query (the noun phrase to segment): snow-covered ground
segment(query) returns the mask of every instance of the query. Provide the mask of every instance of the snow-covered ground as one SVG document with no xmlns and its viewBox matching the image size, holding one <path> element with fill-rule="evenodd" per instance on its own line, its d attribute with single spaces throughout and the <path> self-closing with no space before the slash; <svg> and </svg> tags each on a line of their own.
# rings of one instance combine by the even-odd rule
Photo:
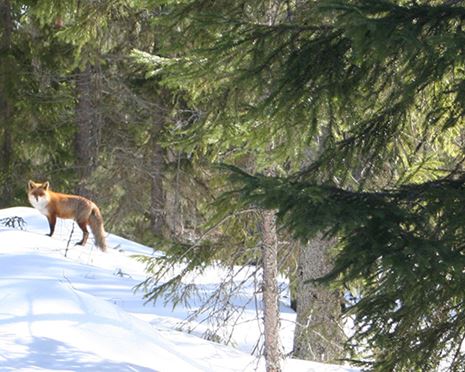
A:
<svg viewBox="0 0 465 372">
<path fill-rule="evenodd" d="M 71 236 L 72 222 L 59 220 L 53 238 L 44 235 L 48 232 L 47 220 L 34 209 L 22 207 L 0 210 L 0 219 L 19 216 L 27 222 L 24 230 L 10 228 L 0 225 L 0 371 L 220 371 L 264 371 L 263 361 L 259 361 L 249 353 L 260 335 L 260 327 L 252 301 L 245 308 L 232 340 L 235 348 L 211 342 L 196 336 L 204 331 L 200 322 L 191 334 L 178 331 L 180 323 L 197 308 L 180 305 L 174 309 L 162 303 L 144 305 L 143 293 L 133 291 L 133 287 L 145 279 L 144 266 L 132 258 L 134 254 L 153 255 L 153 249 L 110 234 L 108 240 L 110 248 L 106 254 L 91 248 L 91 238 L 86 248 L 72 245 L 82 237 L 79 228 Z M 357 370 L 346 367 L 321 364 L 291 359 L 284 361 L 284 371 L 346 372 Z M 282 305 L 282 343 L 287 353 L 292 347 L 293 322 L 296 316 L 291 309 Z M 222 281 L 221 268 L 212 268 L 195 280 L 202 288 L 213 291 Z M 244 290 L 236 301 L 247 303 L 254 289 L 250 286 L 250 292 Z M 63 256 L 68 244 L 69 248 L 67 258 Z"/>
</svg>

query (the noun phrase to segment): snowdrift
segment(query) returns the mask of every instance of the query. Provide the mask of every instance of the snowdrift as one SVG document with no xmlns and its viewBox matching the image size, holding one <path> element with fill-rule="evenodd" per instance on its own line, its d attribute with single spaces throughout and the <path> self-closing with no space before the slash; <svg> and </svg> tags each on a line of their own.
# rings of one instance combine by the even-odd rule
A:
<svg viewBox="0 0 465 372">
<path fill-rule="evenodd" d="M 248 322 L 235 334 L 237 348 L 217 344 L 177 330 L 179 324 L 193 309 L 181 307 L 174 310 L 168 305 L 144 305 L 141 293 L 134 293 L 132 289 L 145 278 L 144 267 L 130 257 L 134 254 L 154 255 L 152 249 L 113 235 L 108 236 L 109 252 L 103 253 L 92 247 L 91 239 L 86 247 L 73 246 L 81 238 L 79 229 L 73 229 L 71 221 L 59 221 L 53 238 L 44 235 L 49 231 L 46 219 L 32 208 L 8 208 L 0 211 L 0 219 L 16 216 L 22 217 L 28 223 L 23 230 L 0 226 L 0 371 L 220 371 L 264 371 L 263 363 L 244 351 L 255 342 L 254 338 L 260 331 L 258 322 Z M 284 371 L 310 371 L 333 372 L 356 371 L 347 367 L 327 365 L 297 360 L 285 360 Z M 210 287 L 220 283 L 221 275 L 212 268 L 207 277 L 198 278 Z M 288 345 L 292 339 L 292 326 L 283 327 L 283 338 Z M 283 319 L 290 325 L 296 315 L 289 309 L 283 309 Z M 63 257 L 68 246 L 68 256 Z M 252 317 L 255 310 L 250 308 Z"/>
</svg>

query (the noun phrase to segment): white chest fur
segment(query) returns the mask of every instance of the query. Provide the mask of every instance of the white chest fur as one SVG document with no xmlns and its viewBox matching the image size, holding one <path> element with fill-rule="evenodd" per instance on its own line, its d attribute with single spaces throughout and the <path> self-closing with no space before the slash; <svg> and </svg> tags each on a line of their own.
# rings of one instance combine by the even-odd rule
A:
<svg viewBox="0 0 465 372">
<path fill-rule="evenodd" d="M 40 196 L 36 199 L 33 195 L 29 195 L 29 200 L 32 206 L 38 210 L 42 214 L 47 216 L 48 214 L 48 209 L 47 207 L 48 203 L 48 199 L 44 196 Z"/>
</svg>

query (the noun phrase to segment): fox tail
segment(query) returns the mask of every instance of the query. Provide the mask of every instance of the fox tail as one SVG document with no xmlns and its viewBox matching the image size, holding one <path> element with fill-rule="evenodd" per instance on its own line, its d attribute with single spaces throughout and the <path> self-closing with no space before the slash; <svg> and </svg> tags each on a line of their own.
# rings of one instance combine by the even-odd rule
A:
<svg viewBox="0 0 465 372">
<path fill-rule="evenodd" d="M 91 214 L 89 218 L 89 225 L 92 232 L 94 236 L 96 244 L 100 249 L 101 251 L 105 252 L 107 248 L 105 238 L 105 232 L 104 228 L 103 219 L 99 209 L 95 206 L 92 210 Z"/>
</svg>

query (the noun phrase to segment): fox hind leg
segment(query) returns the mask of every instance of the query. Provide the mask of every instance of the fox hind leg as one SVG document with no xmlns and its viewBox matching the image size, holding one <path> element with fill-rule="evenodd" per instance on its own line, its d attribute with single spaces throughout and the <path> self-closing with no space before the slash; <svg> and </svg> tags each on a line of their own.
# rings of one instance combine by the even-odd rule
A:
<svg viewBox="0 0 465 372">
<path fill-rule="evenodd" d="M 77 222 L 79 226 L 83 233 L 83 236 L 81 241 L 76 244 L 76 245 L 80 245 L 84 246 L 86 244 L 89 234 L 88 230 L 87 229 L 87 223 L 85 222 Z"/>
</svg>

